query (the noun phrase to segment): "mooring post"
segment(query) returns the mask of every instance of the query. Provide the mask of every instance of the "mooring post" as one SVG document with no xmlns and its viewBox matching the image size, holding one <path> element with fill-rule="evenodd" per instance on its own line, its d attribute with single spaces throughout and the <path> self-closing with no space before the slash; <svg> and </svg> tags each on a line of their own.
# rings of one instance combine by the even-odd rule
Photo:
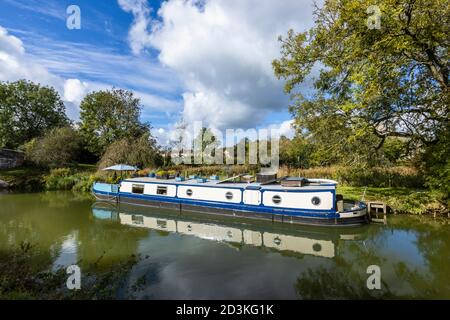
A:
<svg viewBox="0 0 450 320">
<path fill-rule="evenodd" d="M 379 202 L 368 202 L 368 210 L 371 220 L 374 222 L 380 223 L 387 224 L 387 206 L 385 203 Z M 383 218 L 379 218 L 379 212 L 380 208 L 382 210 Z M 373 218 L 373 211 L 375 211 L 375 218 Z"/>
</svg>

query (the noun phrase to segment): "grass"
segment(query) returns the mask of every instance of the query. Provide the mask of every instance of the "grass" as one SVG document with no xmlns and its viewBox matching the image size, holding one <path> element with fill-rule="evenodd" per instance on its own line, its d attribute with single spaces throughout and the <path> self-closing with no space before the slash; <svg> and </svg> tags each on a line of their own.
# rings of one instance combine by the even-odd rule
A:
<svg viewBox="0 0 450 320">
<path fill-rule="evenodd" d="M 48 177 L 51 176 L 51 170 L 28 166 L 25 166 L 16 168 L 0 170 L 0 179 L 11 185 L 11 189 L 21 191 L 28 192 L 41 191 L 49 188 L 46 187 Z M 64 187 L 55 189 L 60 190 L 68 190 L 68 175 L 73 176 L 73 180 L 77 183 L 81 180 L 87 181 L 89 176 L 95 174 L 97 169 L 95 165 L 85 164 L 77 164 L 72 167 L 67 169 L 71 173 L 64 176 L 66 183 Z M 84 186 L 79 189 L 86 189 Z"/>
<path fill-rule="evenodd" d="M 6 182 L 10 185 L 12 189 L 16 190 L 32 192 L 30 191 L 38 191 L 43 189 L 43 177 L 47 171 L 38 168 L 26 167 L 20 167 L 18 168 L 10 169 L 6 169 L 0 170 L 0 179 Z"/>
<path fill-rule="evenodd" d="M 46 169 L 28 166 L 23 166 L 21 167 L 9 169 L 1 169 L 0 172 L 0 176 L 4 176 L 19 177 L 25 175 L 29 175 L 46 173 L 50 170 Z M 94 173 L 97 169 L 96 165 L 92 164 L 77 164 L 70 168 L 73 170 L 77 172 L 90 172 Z"/>
<path fill-rule="evenodd" d="M 8 169 L 4 169 L 0 170 L 0 175 L 4 177 L 17 177 L 22 176 L 28 174 L 28 175 L 36 173 L 40 173 L 43 171 L 35 168 L 22 167 L 18 167 L 20 168 Z"/>
<path fill-rule="evenodd" d="M 380 201 L 386 203 L 392 213 L 401 214 L 406 214 L 427 215 L 431 214 L 436 215 L 448 215 L 448 209 L 444 204 L 440 203 L 436 194 L 426 189 L 417 189 L 401 187 L 382 188 L 368 187 L 365 192 L 364 201 Z M 337 192 L 343 195 L 345 198 L 353 200 L 361 200 L 364 193 L 364 187 L 360 187 L 338 186 Z"/>
</svg>

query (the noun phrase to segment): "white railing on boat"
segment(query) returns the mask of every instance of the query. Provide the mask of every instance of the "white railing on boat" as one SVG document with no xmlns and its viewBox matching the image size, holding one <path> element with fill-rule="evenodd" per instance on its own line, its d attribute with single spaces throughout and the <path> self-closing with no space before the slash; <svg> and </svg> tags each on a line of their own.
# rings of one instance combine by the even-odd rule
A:
<svg viewBox="0 0 450 320">
<path fill-rule="evenodd" d="M 336 184 L 337 186 L 338 182 L 337 181 L 329 179 L 307 179 L 308 182 L 313 183 L 321 183 L 332 184 Z"/>
</svg>

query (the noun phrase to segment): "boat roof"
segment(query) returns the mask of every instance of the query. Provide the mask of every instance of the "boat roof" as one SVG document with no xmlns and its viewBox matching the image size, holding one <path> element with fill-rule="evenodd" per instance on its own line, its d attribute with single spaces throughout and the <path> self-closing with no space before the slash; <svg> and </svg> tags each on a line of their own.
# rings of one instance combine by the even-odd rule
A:
<svg viewBox="0 0 450 320">
<path fill-rule="evenodd" d="M 257 190 L 261 189 L 280 190 L 319 190 L 323 189 L 327 190 L 336 188 L 337 181 L 322 179 L 308 179 L 308 183 L 303 186 L 283 186 L 279 183 L 267 184 L 263 184 L 256 182 L 247 183 L 245 182 L 238 182 L 214 180 L 207 179 L 205 182 L 198 182 L 197 179 L 187 179 L 183 181 L 177 181 L 174 179 L 159 179 L 151 177 L 138 177 L 134 178 L 130 178 L 123 180 L 123 182 L 146 183 L 181 185 L 200 186 L 204 186 L 226 188 L 254 189 Z"/>
</svg>

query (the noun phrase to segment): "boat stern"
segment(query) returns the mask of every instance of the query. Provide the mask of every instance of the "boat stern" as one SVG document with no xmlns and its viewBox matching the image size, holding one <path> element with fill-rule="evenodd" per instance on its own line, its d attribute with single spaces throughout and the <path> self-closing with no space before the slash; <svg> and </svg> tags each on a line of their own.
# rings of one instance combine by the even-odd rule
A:
<svg viewBox="0 0 450 320">
<path fill-rule="evenodd" d="M 368 223 L 369 221 L 367 213 L 367 206 L 363 201 L 340 200 L 338 203 L 337 213 L 339 218 L 339 222 L 342 222 L 342 224 L 361 224 Z"/>
<path fill-rule="evenodd" d="M 102 183 L 97 182 L 93 184 L 92 188 L 92 192 L 94 195 L 98 200 L 111 201 L 115 201 L 118 199 L 120 186 L 116 184 L 112 184 Z"/>
</svg>

